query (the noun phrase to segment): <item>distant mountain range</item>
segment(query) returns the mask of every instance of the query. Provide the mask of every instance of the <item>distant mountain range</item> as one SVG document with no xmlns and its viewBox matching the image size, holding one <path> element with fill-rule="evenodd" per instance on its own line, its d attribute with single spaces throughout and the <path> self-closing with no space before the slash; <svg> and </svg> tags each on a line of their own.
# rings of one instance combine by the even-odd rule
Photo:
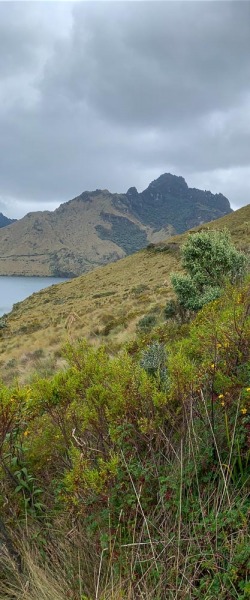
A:
<svg viewBox="0 0 250 600">
<path fill-rule="evenodd" d="M 191 228 L 226 215 L 232 211 L 228 199 L 223 195 L 188 187 L 184 178 L 169 174 L 163 174 L 149 185 L 147 189 L 139 194 L 135 187 L 130 187 L 126 194 L 113 194 L 106 190 L 86 191 L 79 196 L 63 204 L 53 212 L 47 211 L 30 213 L 7 228 L 2 228 L 0 232 L 0 275 L 77 276 L 96 267 L 116 260 L 145 247 L 150 243 L 157 243 L 177 233 L 181 233 Z"/>
<path fill-rule="evenodd" d="M 17 221 L 15 220 L 17 219 L 10 219 L 4 215 L 0 212 L 0 228 L 6 227 L 7 226 Z"/>
</svg>

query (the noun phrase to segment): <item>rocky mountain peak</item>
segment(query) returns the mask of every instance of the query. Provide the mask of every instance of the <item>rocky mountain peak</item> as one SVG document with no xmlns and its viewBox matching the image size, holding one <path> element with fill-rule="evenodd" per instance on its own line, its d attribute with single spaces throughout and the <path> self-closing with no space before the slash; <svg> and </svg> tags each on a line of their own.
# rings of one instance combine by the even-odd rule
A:
<svg viewBox="0 0 250 600">
<path fill-rule="evenodd" d="M 17 220 L 15 219 L 11 219 L 7 217 L 0 212 L 0 228 L 5 227 L 15 222 Z"/>
<path fill-rule="evenodd" d="M 139 195 L 136 187 L 130 187 L 126 193 L 127 198 L 133 198 L 138 196 Z"/>
<path fill-rule="evenodd" d="M 147 189 L 150 190 L 163 190 L 164 192 L 169 191 L 185 191 L 189 188 L 184 178 L 181 176 L 172 175 L 171 173 L 165 173 L 160 176 L 155 180 L 150 183 Z"/>
</svg>

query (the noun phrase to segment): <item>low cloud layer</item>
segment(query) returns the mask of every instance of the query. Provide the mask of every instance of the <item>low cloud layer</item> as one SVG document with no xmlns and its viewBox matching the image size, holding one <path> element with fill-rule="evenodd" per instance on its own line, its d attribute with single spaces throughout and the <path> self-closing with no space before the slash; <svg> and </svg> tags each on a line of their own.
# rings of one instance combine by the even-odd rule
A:
<svg viewBox="0 0 250 600">
<path fill-rule="evenodd" d="M 184 176 L 189 185 L 224 193 L 235 208 L 250 202 L 250 2 L 155 2 L 42 2 L 0 2 L 0 208 L 6 215 L 19 217 L 31 210 L 53 209 L 59 204 L 87 189 L 105 188 L 120 192 L 135 184 L 141 191 L 152 179 L 167 171 Z"/>
</svg>

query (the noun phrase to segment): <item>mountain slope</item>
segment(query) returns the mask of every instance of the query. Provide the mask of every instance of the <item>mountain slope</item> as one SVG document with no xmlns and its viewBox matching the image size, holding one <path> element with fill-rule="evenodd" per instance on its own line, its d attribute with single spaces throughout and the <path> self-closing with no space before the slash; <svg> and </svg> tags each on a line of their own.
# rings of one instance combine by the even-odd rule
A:
<svg viewBox="0 0 250 600">
<path fill-rule="evenodd" d="M 53 212 L 49 211 L 30 213 L 7 229 L 0 231 L 0 275 L 74 276 L 87 272 L 98 266 L 112 262 L 131 254 L 150 243 L 156 243 L 176 233 L 180 233 L 194 226 L 217 218 L 231 212 L 229 201 L 224 196 L 189 188 L 183 178 L 165 174 L 150 184 L 146 190 L 139 194 L 135 188 L 130 188 L 126 194 L 112 194 L 106 190 L 97 190 L 93 192 L 84 192 L 78 197 L 63 204 Z"/>
<path fill-rule="evenodd" d="M 132 338 L 140 318 L 149 312 L 160 317 L 167 300 L 172 294 L 170 283 L 170 274 L 180 268 L 179 249 L 188 234 L 186 233 L 167 240 L 168 242 L 152 245 L 148 248 L 114 263 L 97 269 L 92 272 L 61 284 L 53 286 L 31 296 L 23 302 L 16 304 L 14 309 L 6 318 L 6 327 L 0 328 L 0 377 L 9 377 L 14 374 L 23 376 L 39 358 L 46 361 L 49 356 L 55 357 L 59 347 L 69 338 L 85 337 L 92 343 L 97 344 L 106 342 L 111 349 L 116 345 Z M 226 227 L 230 230 L 235 246 L 250 253 L 250 204 L 234 213 L 205 225 L 209 229 L 222 229 Z"/>
</svg>

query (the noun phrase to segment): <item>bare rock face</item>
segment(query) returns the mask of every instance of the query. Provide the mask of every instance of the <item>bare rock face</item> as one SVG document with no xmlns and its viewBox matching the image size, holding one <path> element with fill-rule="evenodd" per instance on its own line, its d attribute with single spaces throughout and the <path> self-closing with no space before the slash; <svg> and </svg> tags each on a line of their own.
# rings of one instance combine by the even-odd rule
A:
<svg viewBox="0 0 250 600">
<path fill-rule="evenodd" d="M 204 191 L 193 188 L 189 188 L 184 178 L 167 173 L 162 175 L 151 183 L 146 190 L 139 194 L 135 188 L 130 188 L 126 194 L 132 210 L 143 223 L 149 224 L 157 229 L 164 227 L 167 223 L 173 226 L 177 233 L 181 233 L 202 223 L 214 220 L 232 212 L 229 201 L 226 197 L 221 194 L 213 194 L 209 191 Z"/>
<path fill-rule="evenodd" d="M 7 217 L 0 212 L 0 228 L 6 227 L 7 226 L 15 222 L 17 220 L 15 219 L 11 219 Z"/>
</svg>

